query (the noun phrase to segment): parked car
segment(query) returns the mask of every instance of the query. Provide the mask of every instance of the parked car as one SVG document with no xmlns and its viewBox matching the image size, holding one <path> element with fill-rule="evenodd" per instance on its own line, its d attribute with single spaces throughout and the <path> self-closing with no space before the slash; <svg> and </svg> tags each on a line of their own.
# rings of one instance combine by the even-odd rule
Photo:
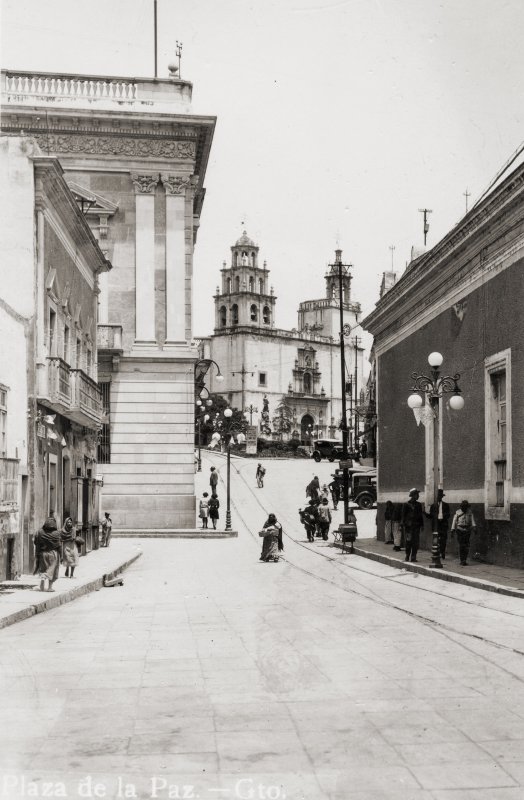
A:
<svg viewBox="0 0 524 800">
<path fill-rule="evenodd" d="M 377 476 L 376 469 L 354 468 L 348 469 L 349 487 L 349 500 L 357 504 L 362 509 L 370 509 L 376 504 L 377 496 Z M 340 484 L 342 488 L 343 482 L 343 470 L 337 469 L 333 476 Z"/>
<path fill-rule="evenodd" d="M 342 442 L 336 439 L 322 439 L 313 441 L 313 447 L 312 458 L 318 463 L 324 458 L 326 458 L 331 462 L 338 460 L 342 457 L 343 453 Z"/>
</svg>

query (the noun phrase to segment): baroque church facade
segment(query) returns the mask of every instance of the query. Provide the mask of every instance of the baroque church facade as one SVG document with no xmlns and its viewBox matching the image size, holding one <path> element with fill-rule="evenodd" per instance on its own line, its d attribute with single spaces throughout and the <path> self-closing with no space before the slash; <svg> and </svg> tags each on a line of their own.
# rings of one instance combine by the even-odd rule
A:
<svg viewBox="0 0 524 800">
<path fill-rule="evenodd" d="M 248 421 L 258 429 L 259 435 L 288 439 L 293 437 L 307 443 L 316 438 L 341 438 L 340 426 L 342 409 L 341 385 L 339 279 L 342 271 L 343 312 L 344 325 L 359 326 L 360 304 L 351 300 L 351 275 L 348 267 L 342 264 L 342 251 L 336 250 L 335 263 L 329 266 L 325 276 L 325 297 L 299 302 L 297 328 L 286 330 L 276 326 L 276 296 L 269 284 L 269 271 L 266 260 L 260 263 L 258 245 L 244 232 L 231 248 L 231 260 L 229 266 L 224 262 L 221 271 L 221 283 L 214 296 L 215 324 L 213 335 L 199 339 L 200 357 L 215 359 L 225 379 L 219 384 L 210 370 L 207 377 L 209 391 L 224 396 L 232 407 L 243 411 Z M 349 414 L 353 398 L 359 398 L 363 380 L 363 349 L 351 334 L 346 341 L 346 364 L 345 375 Z"/>
</svg>

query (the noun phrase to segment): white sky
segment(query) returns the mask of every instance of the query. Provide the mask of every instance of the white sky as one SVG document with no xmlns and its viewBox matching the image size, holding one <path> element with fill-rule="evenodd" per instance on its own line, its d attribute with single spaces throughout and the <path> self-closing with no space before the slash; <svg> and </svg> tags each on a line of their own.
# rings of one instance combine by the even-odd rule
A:
<svg viewBox="0 0 524 800">
<path fill-rule="evenodd" d="M 465 189 L 471 191 L 470 206 L 522 141 L 524 4 L 519 0 L 237 0 L 159 0 L 159 77 L 167 77 L 167 64 L 173 59 L 175 39 L 183 41 L 182 77 L 193 82 L 194 111 L 219 117 L 206 180 L 207 193 L 195 255 L 195 335 L 212 333 L 213 295 L 222 261 L 230 258 L 230 247 L 242 231 L 242 219 L 268 263 L 277 296 L 277 326 L 295 327 L 298 301 L 324 294 L 323 273 L 339 241 L 345 259 L 354 265 L 353 297 L 369 313 L 377 299 L 382 272 L 391 266 L 390 244 L 394 246 L 395 269 L 403 271 L 412 245 L 422 245 L 422 206 L 432 209 L 428 246 L 434 245 L 465 213 Z M 11 68 L 133 76 L 153 74 L 153 0 L 2 0 L 2 67 Z"/>
</svg>

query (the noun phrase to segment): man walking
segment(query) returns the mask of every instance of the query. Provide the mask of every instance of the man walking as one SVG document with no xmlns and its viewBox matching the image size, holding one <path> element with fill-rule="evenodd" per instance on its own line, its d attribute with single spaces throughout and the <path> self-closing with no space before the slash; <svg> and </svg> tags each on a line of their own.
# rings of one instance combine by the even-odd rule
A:
<svg viewBox="0 0 524 800">
<path fill-rule="evenodd" d="M 405 537 L 405 561 L 417 562 L 417 553 L 419 548 L 420 536 L 420 531 L 423 527 L 424 521 L 422 506 L 420 502 L 418 502 L 419 492 L 415 487 L 409 493 L 409 500 L 402 505 L 401 525 L 404 531 Z"/>
<path fill-rule="evenodd" d="M 426 517 L 432 520 L 432 532 L 437 532 L 439 549 L 441 559 L 445 561 L 450 513 L 449 504 L 443 501 L 445 494 L 443 489 L 438 489 L 437 499 L 436 503 L 432 503 Z"/>
<path fill-rule="evenodd" d="M 467 566 L 467 559 L 469 552 L 471 533 L 476 531 L 476 523 L 468 500 L 463 500 L 460 507 L 455 514 L 452 525 L 452 533 L 456 530 L 459 550 L 459 558 L 461 566 Z"/>
<path fill-rule="evenodd" d="M 263 482 L 265 474 L 265 468 L 260 464 L 262 463 L 258 463 L 258 464 L 256 472 L 256 480 L 258 488 L 263 488 Z"/>
<path fill-rule="evenodd" d="M 217 495 L 218 474 L 215 467 L 213 465 L 210 469 L 210 481 L 209 481 L 211 489 L 211 494 L 215 496 Z"/>
</svg>

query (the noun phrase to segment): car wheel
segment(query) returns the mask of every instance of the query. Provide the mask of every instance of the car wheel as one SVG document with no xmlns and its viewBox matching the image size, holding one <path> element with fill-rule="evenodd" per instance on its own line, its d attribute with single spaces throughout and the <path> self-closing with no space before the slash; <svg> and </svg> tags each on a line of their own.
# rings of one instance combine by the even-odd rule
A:
<svg viewBox="0 0 524 800">
<path fill-rule="evenodd" d="M 319 463 L 321 460 L 321 456 L 319 453 L 315 453 L 314 452 L 313 457 L 315 461 L 315 462 Z"/>
<path fill-rule="evenodd" d="M 335 457 L 330 455 L 328 459 L 330 463 L 333 463 L 335 459 Z"/>
<path fill-rule="evenodd" d="M 360 509 L 370 510 L 373 506 L 373 498 L 369 495 L 363 495 L 357 499 L 358 504 Z"/>
</svg>

